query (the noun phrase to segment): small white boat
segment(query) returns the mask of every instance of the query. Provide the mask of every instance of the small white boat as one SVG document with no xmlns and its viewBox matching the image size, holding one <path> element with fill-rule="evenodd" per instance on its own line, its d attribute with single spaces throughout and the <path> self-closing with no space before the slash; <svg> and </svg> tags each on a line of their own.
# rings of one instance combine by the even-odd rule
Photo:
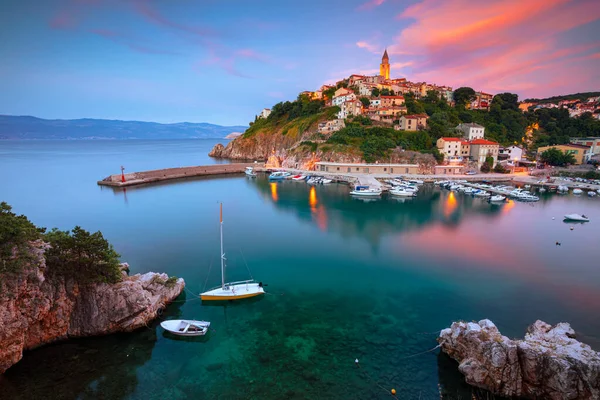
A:
<svg viewBox="0 0 600 400">
<path fill-rule="evenodd" d="M 258 175 L 254 172 L 253 167 L 246 167 L 245 171 L 245 175 L 249 177 L 253 178 L 257 176 Z"/>
<path fill-rule="evenodd" d="M 300 175 L 296 175 L 292 177 L 292 180 L 298 181 L 305 180 L 306 178 L 306 176 L 299 174 Z"/>
<path fill-rule="evenodd" d="M 411 179 L 413 180 L 408 180 L 409 183 L 417 185 L 421 185 L 424 184 L 424 181 L 416 179 Z"/>
<path fill-rule="evenodd" d="M 356 186 L 354 190 L 350 192 L 351 195 L 362 196 L 380 196 L 382 192 L 382 190 L 378 188 L 371 188 L 368 186 Z"/>
<path fill-rule="evenodd" d="M 588 191 L 587 194 L 589 197 L 593 197 L 597 195 L 597 193 L 593 191 Z"/>
<path fill-rule="evenodd" d="M 183 336 L 202 336 L 206 334 L 211 323 L 207 321 L 185 320 L 168 320 L 160 323 L 161 327 L 167 331 L 176 335 Z"/>
<path fill-rule="evenodd" d="M 269 175 L 269 180 L 283 180 L 288 178 L 288 177 L 292 175 L 288 172 L 276 171 L 278 172 L 274 172 Z"/>
<path fill-rule="evenodd" d="M 559 185 L 557 189 L 558 192 L 565 193 L 569 191 L 569 188 L 568 187 L 563 185 Z"/>
<path fill-rule="evenodd" d="M 569 221 L 588 222 L 590 221 L 588 217 L 584 215 L 574 214 L 568 214 L 564 216 L 564 220 Z"/>
<path fill-rule="evenodd" d="M 582 194 L 584 192 L 581 189 L 577 188 L 576 187 L 573 191 L 573 194 L 578 195 Z"/>
<path fill-rule="evenodd" d="M 542 193 L 547 191 L 547 189 L 543 187 L 540 187 L 539 192 L 541 192 Z"/>
<path fill-rule="evenodd" d="M 323 184 L 327 184 L 332 183 L 333 180 L 331 179 L 322 178 L 320 183 Z"/>
<path fill-rule="evenodd" d="M 477 197 L 485 197 L 490 196 L 490 193 L 486 191 L 480 190 L 473 192 L 473 195 Z"/>
<path fill-rule="evenodd" d="M 411 191 L 401 187 L 397 187 L 395 188 L 394 188 L 389 191 L 391 195 L 396 196 L 407 197 L 411 197 L 416 196 L 416 191 Z"/>
<path fill-rule="evenodd" d="M 492 202 L 503 202 L 507 199 L 506 198 L 505 196 L 498 195 L 494 195 L 490 197 L 489 201 Z"/>
</svg>

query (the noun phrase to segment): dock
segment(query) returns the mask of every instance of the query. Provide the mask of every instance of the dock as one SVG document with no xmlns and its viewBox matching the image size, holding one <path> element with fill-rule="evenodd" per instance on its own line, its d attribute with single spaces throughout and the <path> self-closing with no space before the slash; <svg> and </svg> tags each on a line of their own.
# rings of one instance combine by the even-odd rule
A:
<svg viewBox="0 0 600 400">
<path fill-rule="evenodd" d="M 145 171 L 111 175 L 97 182 L 98 185 L 114 187 L 120 188 L 163 181 L 196 177 L 224 175 L 239 174 L 243 174 L 246 167 L 253 167 L 257 170 L 263 170 L 253 163 L 232 163 L 230 164 L 221 164 L 202 166 L 195 166 L 171 168 Z"/>
</svg>

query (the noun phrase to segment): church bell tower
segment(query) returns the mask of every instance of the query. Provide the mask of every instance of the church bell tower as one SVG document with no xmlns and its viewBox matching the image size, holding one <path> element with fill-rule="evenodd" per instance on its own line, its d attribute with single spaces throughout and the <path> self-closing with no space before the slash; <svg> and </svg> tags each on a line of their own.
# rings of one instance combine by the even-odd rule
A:
<svg viewBox="0 0 600 400">
<path fill-rule="evenodd" d="M 386 49 L 384 52 L 380 66 L 380 75 L 384 77 L 386 79 L 390 79 L 390 70 L 389 57 Z"/>
</svg>

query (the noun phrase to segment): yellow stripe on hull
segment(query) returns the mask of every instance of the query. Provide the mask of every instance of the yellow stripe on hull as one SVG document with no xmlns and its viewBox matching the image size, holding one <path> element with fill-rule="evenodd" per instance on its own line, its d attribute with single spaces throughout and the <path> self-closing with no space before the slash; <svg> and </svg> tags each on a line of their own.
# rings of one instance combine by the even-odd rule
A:
<svg viewBox="0 0 600 400">
<path fill-rule="evenodd" d="M 264 294 L 264 292 L 257 292 L 257 293 L 229 296 L 207 295 L 201 295 L 201 300 L 204 301 L 215 301 L 234 300 L 248 298 L 253 297 Z"/>
</svg>

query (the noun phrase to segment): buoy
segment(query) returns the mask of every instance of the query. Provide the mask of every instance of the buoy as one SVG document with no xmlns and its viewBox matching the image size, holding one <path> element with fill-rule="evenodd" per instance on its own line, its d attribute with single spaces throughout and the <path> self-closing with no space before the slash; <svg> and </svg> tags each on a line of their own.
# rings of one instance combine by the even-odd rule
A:
<svg viewBox="0 0 600 400">
<path fill-rule="evenodd" d="M 396 395 L 396 391 L 393 387 L 391 390 L 391 394 L 394 395 Z"/>
<path fill-rule="evenodd" d="M 357 364 L 358 366 L 359 360 L 357 359 L 355 359 L 355 364 Z"/>
<path fill-rule="evenodd" d="M 552 217 L 552 220 L 555 220 L 555 217 Z"/>
<path fill-rule="evenodd" d="M 571 232 L 573 229 L 574 231 L 574 227 L 570 227 Z"/>
</svg>

